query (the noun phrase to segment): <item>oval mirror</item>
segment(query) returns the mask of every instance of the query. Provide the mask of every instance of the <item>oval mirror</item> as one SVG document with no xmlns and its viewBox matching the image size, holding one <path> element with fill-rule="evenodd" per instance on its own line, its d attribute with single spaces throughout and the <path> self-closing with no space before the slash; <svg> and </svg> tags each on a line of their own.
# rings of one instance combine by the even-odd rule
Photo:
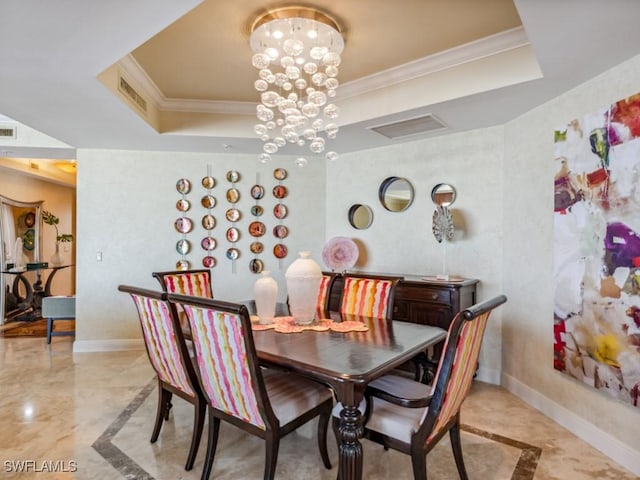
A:
<svg viewBox="0 0 640 480">
<path fill-rule="evenodd" d="M 355 204 L 350 207 L 348 214 L 348 220 L 352 227 L 356 229 L 366 229 L 370 227 L 373 221 L 373 211 L 369 206 L 361 204 Z"/>
<path fill-rule="evenodd" d="M 414 196 L 414 191 L 412 185 L 406 178 L 398 177 L 389 177 L 381 183 L 379 190 L 379 199 L 384 208 L 393 212 L 398 212 L 406 210 L 412 203 Z"/>
<path fill-rule="evenodd" d="M 443 183 L 438 184 L 432 189 L 431 196 L 433 203 L 439 206 L 447 207 L 455 202 L 457 194 L 455 188 L 449 184 Z"/>
</svg>

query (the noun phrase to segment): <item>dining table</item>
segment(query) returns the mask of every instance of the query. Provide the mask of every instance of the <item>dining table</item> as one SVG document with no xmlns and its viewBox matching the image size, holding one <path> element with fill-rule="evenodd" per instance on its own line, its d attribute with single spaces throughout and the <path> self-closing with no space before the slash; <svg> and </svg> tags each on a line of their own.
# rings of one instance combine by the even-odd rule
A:
<svg viewBox="0 0 640 480">
<path fill-rule="evenodd" d="M 361 322 L 367 327 L 366 331 L 320 331 L 308 330 L 298 333 L 282 333 L 273 329 L 254 331 L 253 335 L 258 357 L 262 363 L 287 369 L 330 386 L 334 390 L 337 401 L 342 405 L 339 422 L 338 454 L 338 480 L 361 480 L 363 470 L 363 450 L 360 441 L 363 435 L 363 416 L 359 407 L 364 398 L 364 392 L 368 383 L 392 370 L 446 337 L 446 331 L 442 328 L 400 321 L 362 317 L 345 316 L 331 311 L 327 316 L 335 322 Z"/>
</svg>

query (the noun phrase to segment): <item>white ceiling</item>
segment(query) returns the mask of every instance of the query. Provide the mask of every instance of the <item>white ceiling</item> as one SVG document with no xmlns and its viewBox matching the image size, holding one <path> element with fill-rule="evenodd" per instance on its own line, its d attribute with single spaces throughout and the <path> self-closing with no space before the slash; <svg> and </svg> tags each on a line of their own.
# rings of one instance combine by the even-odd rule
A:
<svg viewBox="0 0 640 480">
<path fill-rule="evenodd" d="M 251 51 L 245 41 L 247 24 L 258 11 L 284 2 L 199 0 L 59 0 L 52 2 L 22 0 L 4 3 L 0 15 L 0 113 L 76 148 L 97 148 L 211 152 L 260 153 L 262 143 L 254 137 L 252 114 L 243 114 L 256 73 L 247 74 Z M 342 83 L 336 102 L 342 107 L 341 130 L 333 146 L 340 153 L 394 143 L 366 127 L 432 113 L 449 127 L 430 136 L 501 124 L 572 88 L 640 52 L 640 2 L 633 0 L 515 0 L 514 5 L 504 0 L 334 0 L 310 0 L 312 4 L 335 15 L 345 27 L 346 41 Z M 146 80 L 129 76 L 159 112 L 160 123 L 144 119 L 96 78 L 111 67 L 130 75 L 131 64 L 145 70 Z M 206 64 L 214 55 L 194 55 L 207 45 L 207 28 L 217 33 L 214 65 Z M 0 141 L 0 151 L 9 150 L 11 156 L 26 156 L 26 151 L 8 141 Z M 202 90 L 209 83 L 223 87 L 225 78 L 234 80 L 226 91 Z M 47 148 L 38 149 L 41 155 L 30 148 L 28 156 L 48 156 Z M 200 70 L 180 63 L 181 59 L 199 62 Z M 195 31 L 188 22 L 196 21 L 204 30 Z M 526 52 L 535 54 L 536 65 L 526 59 Z M 523 27 L 512 28 L 518 15 Z M 405 62 L 413 60 L 413 77 Z M 506 29 L 506 33 L 485 37 Z"/>
</svg>

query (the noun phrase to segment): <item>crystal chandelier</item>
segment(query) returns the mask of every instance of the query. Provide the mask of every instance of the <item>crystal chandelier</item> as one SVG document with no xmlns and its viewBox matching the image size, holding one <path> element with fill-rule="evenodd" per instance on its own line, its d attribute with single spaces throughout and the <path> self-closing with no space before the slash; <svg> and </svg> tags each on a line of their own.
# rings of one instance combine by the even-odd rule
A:
<svg viewBox="0 0 640 480">
<path fill-rule="evenodd" d="M 270 11 L 256 19 L 251 27 L 250 45 L 254 53 L 251 64 L 260 71 L 253 87 L 260 93 L 260 102 L 257 106 L 258 122 L 253 129 L 263 143 L 263 150 L 259 160 L 265 164 L 281 148 L 290 143 L 301 147 L 308 144 L 310 151 L 315 154 L 325 153 L 326 139 L 334 139 L 339 131 L 336 122 L 340 109 L 332 102 L 339 84 L 337 78 L 344 42 L 338 24 L 330 17 L 314 9 L 303 7 L 286 7 Z M 325 157 L 329 160 L 337 160 L 338 154 L 334 151 L 327 151 Z M 306 159 L 302 157 L 295 162 L 300 166 L 306 165 Z"/>
</svg>

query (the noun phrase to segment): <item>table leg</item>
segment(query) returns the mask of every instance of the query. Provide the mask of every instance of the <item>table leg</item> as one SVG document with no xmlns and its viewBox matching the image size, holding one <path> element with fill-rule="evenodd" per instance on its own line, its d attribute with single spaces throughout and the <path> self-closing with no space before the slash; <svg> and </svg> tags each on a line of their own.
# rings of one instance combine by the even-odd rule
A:
<svg viewBox="0 0 640 480">
<path fill-rule="evenodd" d="M 361 480 L 363 467 L 363 454 L 362 445 L 359 440 L 363 434 L 363 420 L 362 415 L 357 405 L 344 405 L 343 409 L 340 414 L 339 438 L 339 465 L 338 480 Z"/>
</svg>

